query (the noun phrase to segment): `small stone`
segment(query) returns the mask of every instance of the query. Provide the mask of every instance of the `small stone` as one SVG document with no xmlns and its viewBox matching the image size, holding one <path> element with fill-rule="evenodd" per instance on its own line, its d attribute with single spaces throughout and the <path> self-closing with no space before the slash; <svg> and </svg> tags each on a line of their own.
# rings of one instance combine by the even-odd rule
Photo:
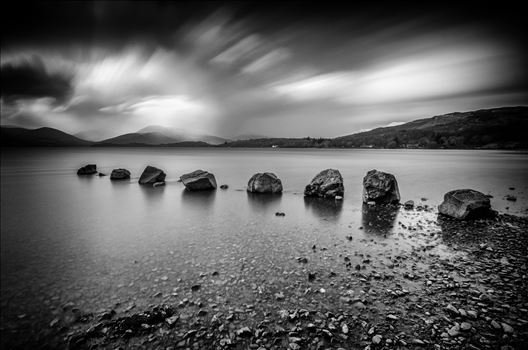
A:
<svg viewBox="0 0 528 350">
<path fill-rule="evenodd" d="M 509 333 L 510 334 L 514 332 L 513 328 L 509 325 L 508 324 L 503 322 L 504 323 L 501 323 L 502 328 L 505 333 Z"/>
<path fill-rule="evenodd" d="M 455 315 L 459 315 L 459 311 L 451 304 L 448 304 L 446 308 L 446 310 L 450 312 Z"/>
<path fill-rule="evenodd" d="M 57 326 L 60 320 L 59 318 L 56 318 L 51 321 L 49 326 L 53 328 L 53 327 Z"/>
<path fill-rule="evenodd" d="M 200 284 L 196 284 L 196 285 L 191 286 L 191 291 L 196 292 L 194 291 L 198 291 L 201 287 L 201 285 Z"/>
<path fill-rule="evenodd" d="M 412 344 L 422 346 L 426 344 L 425 342 L 419 339 L 416 338 L 412 340 Z"/>
<path fill-rule="evenodd" d="M 448 332 L 449 336 L 454 337 L 458 336 L 459 335 L 460 327 L 458 324 L 456 324 L 448 330 Z"/>
<path fill-rule="evenodd" d="M 473 310 L 469 310 L 468 312 L 467 310 L 467 315 L 471 318 L 476 319 L 477 317 L 477 312 Z"/>
<path fill-rule="evenodd" d="M 502 328 L 500 324 L 494 320 L 491 321 L 491 325 L 494 329 L 498 330 Z"/>
<path fill-rule="evenodd" d="M 462 322 L 460 326 L 461 330 L 466 331 L 467 331 L 471 330 L 472 326 L 470 323 L 466 322 Z"/>
<path fill-rule="evenodd" d="M 228 189 L 229 186 L 226 184 L 224 184 L 220 186 L 220 189 L 224 189 L 222 190 Z"/>
<path fill-rule="evenodd" d="M 308 273 L 308 280 L 311 281 L 315 280 L 316 276 L 316 274 L 314 273 Z"/>
<path fill-rule="evenodd" d="M 343 334 L 347 334 L 349 333 L 349 329 L 347 325 L 345 324 L 343 324 L 341 329 Z"/>
<path fill-rule="evenodd" d="M 382 339 L 382 336 L 378 334 L 378 335 L 373 336 L 372 339 L 372 343 L 375 344 L 380 344 Z"/>
<path fill-rule="evenodd" d="M 390 315 L 387 315 L 387 319 L 392 320 L 396 320 L 400 319 L 396 316 L 392 314 L 388 314 Z"/>
<path fill-rule="evenodd" d="M 241 337 L 245 337 L 253 335 L 249 327 L 246 326 L 241 328 L 236 331 L 237 336 Z"/>
<path fill-rule="evenodd" d="M 179 316 L 175 315 L 170 317 L 166 319 L 165 318 L 165 322 L 170 326 L 174 325 L 178 320 L 179 318 Z"/>
</svg>

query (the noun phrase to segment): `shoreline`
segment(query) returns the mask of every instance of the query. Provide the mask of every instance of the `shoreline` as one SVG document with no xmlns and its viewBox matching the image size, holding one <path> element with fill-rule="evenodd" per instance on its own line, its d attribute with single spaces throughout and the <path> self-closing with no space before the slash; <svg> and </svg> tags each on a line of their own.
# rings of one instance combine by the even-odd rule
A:
<svg viewBox="0 0 528 350">
<path fill-rule="evenodd" d="M 299 349 L 369 349 L 393 348 L 456 349 L 463 347 L 474 349 L 520 349 L 528 340 L 528 280 L 528 218 L 500 213 L 496 218 L 464 222 L 439 217 L 437 221 L 442 230 L 435 241 L 433 232 L 399 224 L 400 228 L 427 241 L 432 237 L 431 244 L 382 259 L 390 261 L 384 268 L 379 268 L 379 257 L 367 255 L 360 257 L 362 264 L 356 266 L 331 247 L 306 247 L 306 261 L 299 259 L 299 265 L 310 270 L 311 260 L 318 258 L 333 258 L 345 268 L 346 273 L 318 273 L 314 279 L 304 274 L 290 275 L 287 282 L 293 286 L 288 290 L 259 292 L 258 288 L 254 290 L 254 304 L 237 303 L 236 294 L 222 305 L 222 299 L 214 298 L 221 286 L 210 281 L 223 276 L 221 270 L 194 285 L 184 287 L 178 301 L 158 303 L 144 310 L 128 309 L 123 305 L 100 312 L 93 310 L 78 310 L 70 305 L 44 329 L 38 330 L 39 337 L 21 339 L 4 327 L 2 345 L 7 348 L 35 346 L 58 348 L 89 348 L 93 346 L 105 348 L 160 348 Z M 440 244 L 449 247 L 454 255 L 444 257 L 433 249 Z"/>
</svg>

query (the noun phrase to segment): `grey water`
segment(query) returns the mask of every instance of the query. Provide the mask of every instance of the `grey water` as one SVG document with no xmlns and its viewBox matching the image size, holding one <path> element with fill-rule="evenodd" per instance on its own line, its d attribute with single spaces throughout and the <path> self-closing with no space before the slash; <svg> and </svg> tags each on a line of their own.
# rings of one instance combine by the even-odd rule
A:
<svg viewBox="0 0 528 350">
<path fill-rule="evenodd" d="M 492 207 L 502 213 L 528 215 L 528 153 L 522 152 L 467 150 L 324 150 L 302 149 L 184 149 L 162 148 L 49 148 L 45 149 L 4 149 L 1 156 L 1 284 L 2 325 L 27 319 L 49 323 L 65 304 L 70 303 L 83 310 L 90 311 L 121 306 L 140 308 L 161 301 L 177 301 L 186 296 L 187 286 L 210 281 L 217 289 L 208 296 L 214 301 L 221 297 L 224 302 L 251 301 L 255 290 L 284 286 L 300 273 L 296 257 L 309 255 L 313 245 L 336 250 L 344 255 L 358 249 L 363 254 L 392 253 L 423 244 L 423 238 L 412 237 L 404 242 L 400 223 L 417 224 L 432 232 L 440 230 L 435 224 L 436 212 L 388 213 L 371 212 L 361 204 L 362 178 L 368 170 L 376 169 L 392 173 L 396 176 L 403 201 L 412 199 L 417 204 L 437 207 L 446 191 L 461 188 L 472 188 L 493 196 Z M 310 200 L 303 197 L 304 186 L 320 171 L 327 168 L 339 169 L 344 178 L 345 195 L 343 202 Z M 229 189 L 205 193 L 188 193 L 177 180 L 181 174 L 201 168 L 215 174 L 218 184 L 229 184 Z M 246 183 L 255 172 L 272 171 L 283 181 L 283 195 L 249 195 L 245 190 Z M 133 175 L 130 181 L 111 182 L 108 177 L 80 177 L 75 174 L 78 167 L 95 162 L 99 171 L 109 175 L 113 168 L 128 168 Z M 157 188 L 143 187 L 136 183 L 145 165 L 157 166 L 167 173 L 167 186 Z M 325 272 L 341 269 L 330 254 L 316 259 L 312 268 Z M 507 201 L 504 197 L 509 194 L 516 195 L 517 202 Z M 285 213 L 285 217 L 275 217 L 277 210 Z M 219 277 L 211 280 L 211 272 L 218 272 Z M 350 237 L 354 243 L 351 247 L 346 237 Z"/>
</svg>

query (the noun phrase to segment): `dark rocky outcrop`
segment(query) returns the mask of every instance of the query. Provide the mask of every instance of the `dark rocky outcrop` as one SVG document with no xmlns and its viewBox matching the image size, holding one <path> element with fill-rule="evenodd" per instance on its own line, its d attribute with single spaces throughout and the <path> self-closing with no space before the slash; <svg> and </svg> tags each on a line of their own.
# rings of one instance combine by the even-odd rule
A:
<svg viewBox="0 0 528 350">
<path fill-rule="evenodd" d="M 343 196 L 344 192 L 343 178 L 338 170 L 332 169 L 326 169 L 317 174 L 312 180 L 305 188 L 304 195 L 308 197 L 334 198 L 337 196 Z"/>
<path fill-rule="evenodd" d="M 131 175 L 129 170 L 121 168 L 112 170 L 110 178 L 110 180 L 123 180 L 130 179 L 130 175 Z"/>
<path fill-rule="evenodd" d="M 164 182 L 166 175 L 162 170 L 152 166 L 147 166 L 141 175 L 139 180 L 139 184 L 144 185 L 152 185 L 157 182 Z"/>
<path fill-rule="evenodd" d="M 443 203 L 439 205 L 438 209 L 440 214 L 452 217 L 460 220 L 473 219 L 490 216 L 493 215 L 493 211 L 491 210 L 490 199 L 484 194 L 478 191 L 470 189 L 460 189 L 451 191 L 445 194 Z"/>
<path fill-rule="evenodd" d="M 97 173 L 97 169 L 96 164 L 88 164 L 78 169 L 77 174 L 78 175 L 92 175 Z"/>
<path fill-rule="evenodd" d="M 400 200 L 400 196 L 397 182 L 394 175 L 375 170 L 369 170 L 363 180 L 363 203 L 375 202 L 375 204 L 397 204 Z"/>
<path fill-rule="evenodd" d="M 269 172 L 264 173 L 258 173 L 252 176 L 248 182 L 247 191 L 255 193 L 281 193 L 283 188 L 282 189 L 282 184 L 280 179 L 274 174 Z"/>
<path fill-rule="evenodd" d="M 185 186 L 187 190 L 194 191 L 213 190 L 217 188 L 216 180 L 213 174 L 206 171 L 201 170 L 197 170 L 187 174 L 182 175 L 180 178 L 181 181 Z"/>
</svg>

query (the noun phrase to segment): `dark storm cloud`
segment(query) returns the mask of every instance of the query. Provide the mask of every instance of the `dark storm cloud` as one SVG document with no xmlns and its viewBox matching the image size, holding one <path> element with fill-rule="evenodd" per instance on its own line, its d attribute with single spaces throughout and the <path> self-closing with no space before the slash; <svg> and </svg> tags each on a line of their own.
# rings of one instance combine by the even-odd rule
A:
<svg viewBox="0 0 528 350">
<path fill-rule="evenodd" d="M 66 101 L 71 95 L 73 91 L 72 80 L 72 76 L 63 72 L 59 73 L 52 73 L 47 70 L 42 60 L 37 56 L 32 56 L 31 58 L 18 60 L 14 62 L 9 62 L 1 65 L 2 91 L 1 89 L 2 98 L 9 102 L 18 99 L 50 97 L 55 99 L 60 102 Z"/>
</svg>

